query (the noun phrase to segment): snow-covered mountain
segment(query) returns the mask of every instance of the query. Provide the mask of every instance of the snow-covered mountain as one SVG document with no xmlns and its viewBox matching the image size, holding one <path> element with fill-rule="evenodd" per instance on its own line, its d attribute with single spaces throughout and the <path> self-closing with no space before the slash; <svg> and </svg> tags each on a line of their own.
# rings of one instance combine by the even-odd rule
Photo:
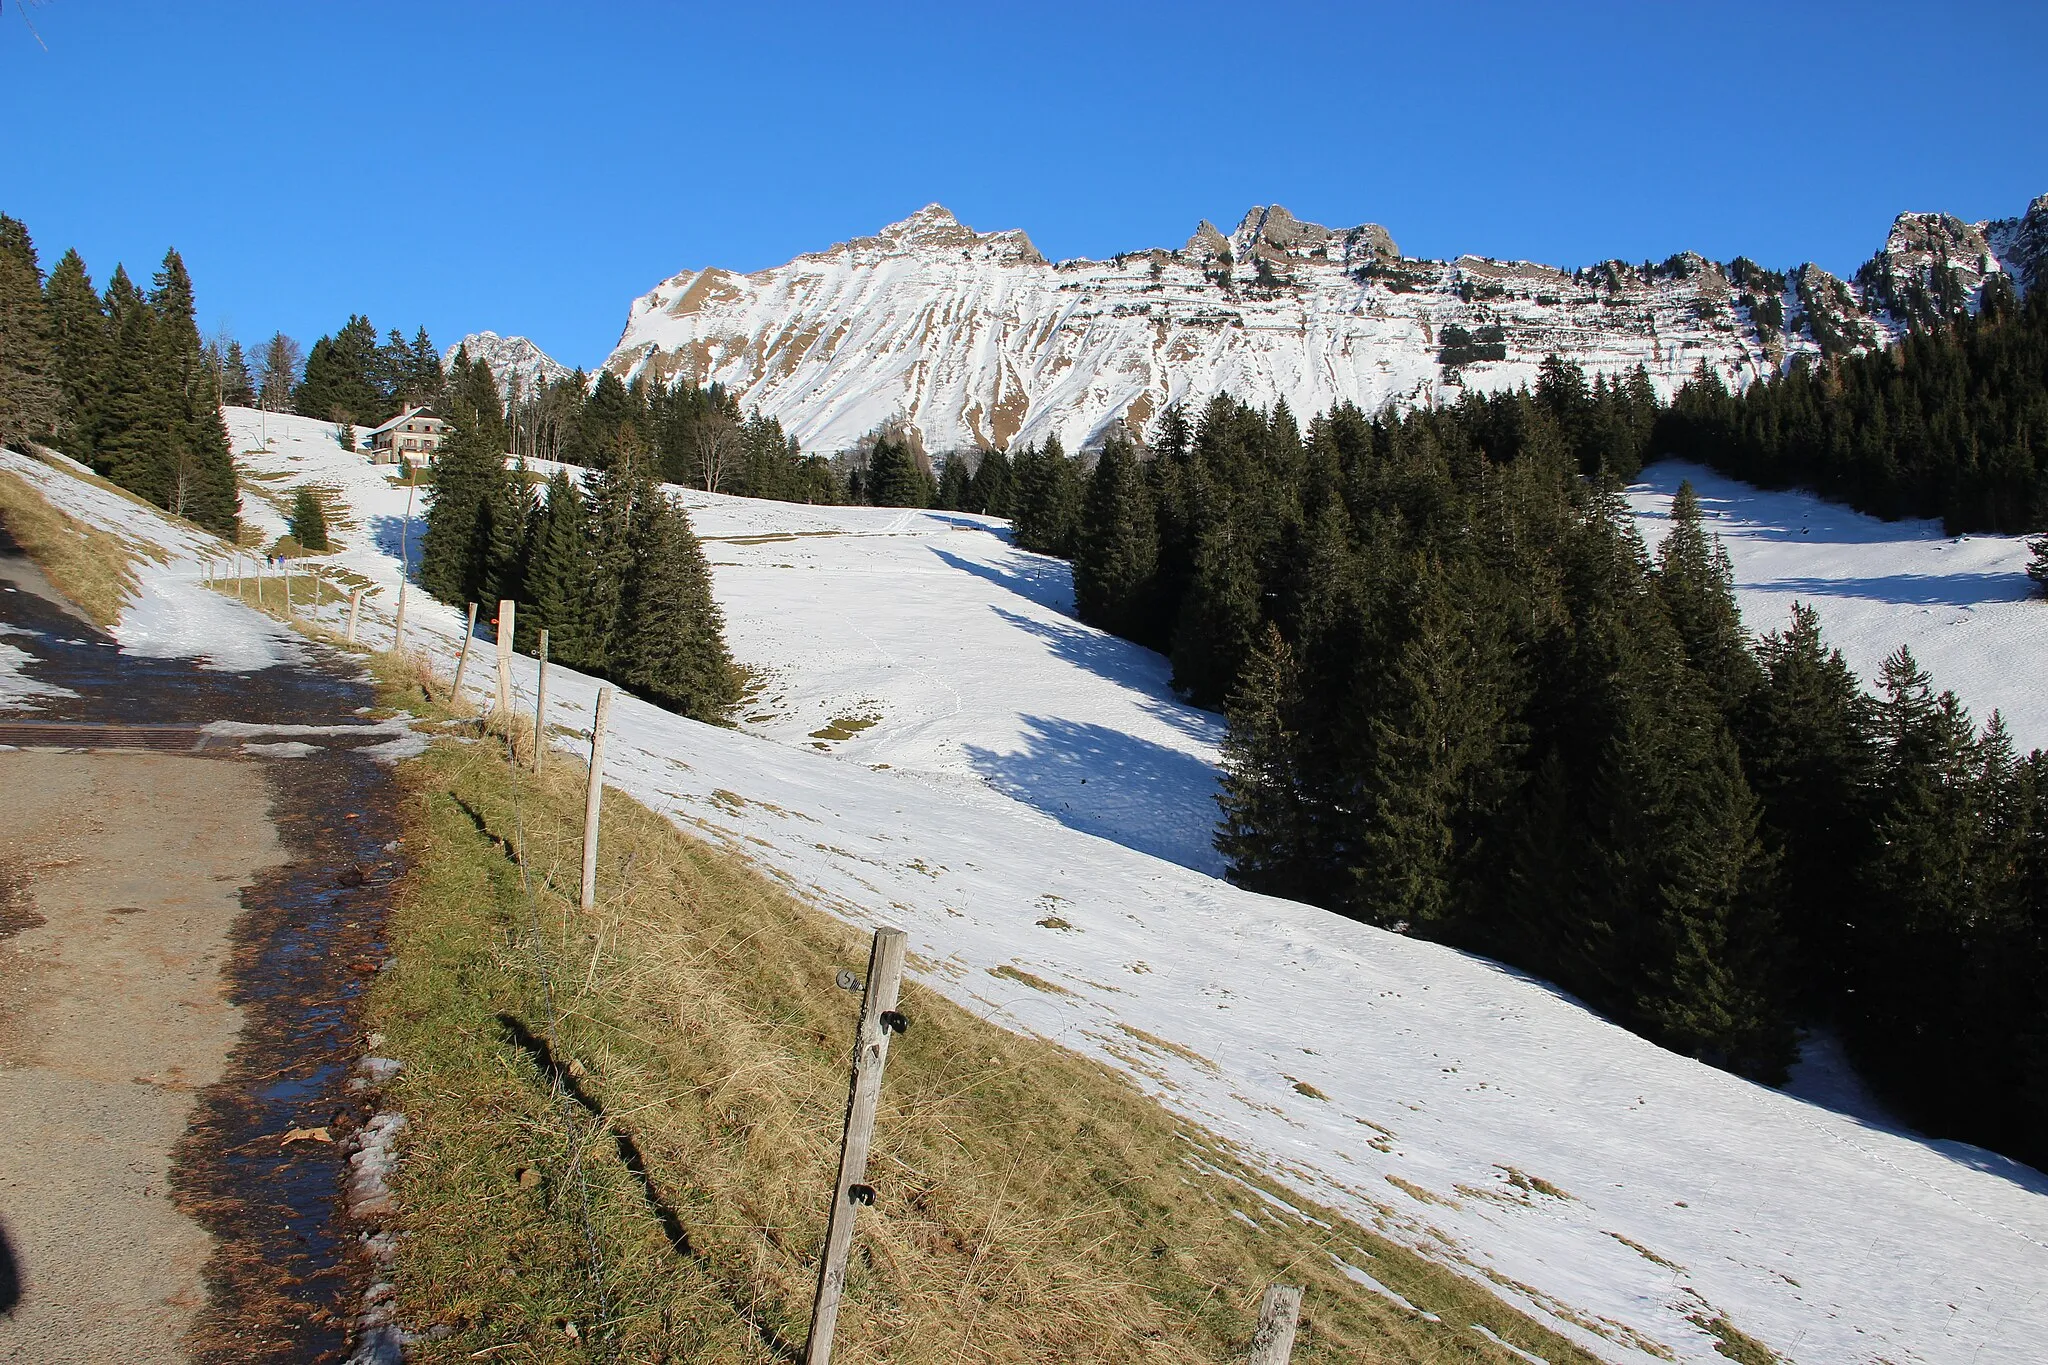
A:
<svg viewBox="0 0 2048 1365">
<path fill-rule="evenodd" d="M 522 394 L 572 375 L 573 371 L 554 360 L 525 336 L 502 337 L 491 331 L 467 334 L 457 346 L 448 348 L 443 357 L 444 367 L 449 364 L 460 349 L 466 347 L 472 360 L 482 360 L 490 369 L 501 394 L 509 394 L 515 379 Z"/>
<path fill-rule="evenodd" d="M 1703 364 L 1742 385 L 1800 351 L 1851 350 L 1883 342 L 1946 301 L 1975 306 L 1988 279 L 2007 277 L 2021 294 L 2048 270 L 2048 194 L 2020 217 L 1970 225 L 1943 214 L 1901 214 L 1885 247 L 1849 282 L 1809 264 L 1787 273 L 1685 253 L 1656 264 L 1612 261 L 1576 270 L 1468 256 L 1445 262 L 1402 257 L 1390 233 L 1375 224 L 1336 230 L 1298 221 L 1279 206 L 1253 208 L 1227 236 L 1205 221 L 1179 250 L 1140 250 L 1100 261 L 1047 262 L 1021 230 L 980 234 L 936 204 L 868 236 L 749 275 L 714 268 L 678 273 L 637 300 L 606 368 L 621 375 L 722 383 L 816 451 L 836 451 L 889 418 L 905 419 L 934 451 L 1059 438 L 1071 449 L 1099 440 L 1116 420 L 1149 431 L 1170 402 L 1198 405 L 1220 391 L 1265 406 L 1282 399 L 1303 416 L 1348 400 L 1364 407 L 1452 400 L 1465 388 L 1496 390 L 1529 383 L 1552 351 L 1609 376 L 1642 365 L 1666 394 Z"/>
</svg>

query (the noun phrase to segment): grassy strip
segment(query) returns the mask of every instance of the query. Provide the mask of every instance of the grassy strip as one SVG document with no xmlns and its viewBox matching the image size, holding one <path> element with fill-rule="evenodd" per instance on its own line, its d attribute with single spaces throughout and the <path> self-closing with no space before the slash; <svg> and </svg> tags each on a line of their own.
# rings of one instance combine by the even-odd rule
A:
<svg viewBox="0 0 2048 1365">
<path fill-rule="evenodd" d="M 615 791 L 606 796 L 597 913 L 574 913 L 582 791 L 573 760 L 558 760 L 543 779 L 513 775 L 497 740 L 441 741 L 407 768 L 411 870 L 391 926 L 395 961 L 371 1000 L 385 1049 L 408 1061 L 391 1100 L 413 1119 L 400 1186 L 408 1233 L 398 1268 L 404 1320 L 440 1334 L 414 1348 L 419 1359 L 565 1360 L 609 1352 L 624 1360 L 776 1361 L 801 1348 L 836 1158 L 857 997 L 833 987 L 835 970 L 865 966 L 865 936 L 792 898 L 733 852 L 698 841 Z M 1007 1033 L 914 984 L 905 993 L 911 1031 L 893 1044 L 870 1176 L 879 1200 L 863 1217 L 835 1358 L 841 1362 L 1224 1361 L 1242 1351 L 1266 1283 L 1306 1284 L 1308 1307 L 1296 1361 L 1513 1361 L 1469 1326 L 1476 1323 L 1557 1365 L 1592 1359 L 1469 1280 L 1297 1197 L 1289 1213 L 1252 1188 L 1264 1184 L 1218 1140 L 1173 1117 L 1106 1068 L 1040 1040 Z M 1332 1257 L 1360 1268 L 1442 1321 L 1411 1313 L 1344 1277 Z M 416 678 L 391 675 L 391 702 L 430 712 Z"/>
<path fill-rule="evenodd" d="M 0 520 L 23 551 L 36 562 L 53 586 L 103 628 L 115 626 L 128 599 L 139 588 L 132 568 L 137 557 L 132 547 L 119 537 L 67 515 L 48 501 L 29 481 L 10 471 L 0 471 Z"/>
</svg>

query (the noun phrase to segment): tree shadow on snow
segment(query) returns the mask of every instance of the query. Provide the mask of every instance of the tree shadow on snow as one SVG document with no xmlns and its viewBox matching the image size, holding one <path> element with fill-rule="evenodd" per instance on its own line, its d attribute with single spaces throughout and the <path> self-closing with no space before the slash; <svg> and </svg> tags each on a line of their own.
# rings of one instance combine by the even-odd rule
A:
<svg viewBox="0 0 2048 1365">
<path fill-rule="evenodd" d="M 1893 605 L 1944 605 L 1964 607 L 1990 603 L 2026 601 L 2033 593 L 2029 580 L 2019 573 L 1968 572 L 1952 574 L 1922 574 L 1912 573 L 1852 578 L 1788 578 L 1743 585 L 1752 588 L 1788 593 L 1802 600 L 1827 597 L 1868 600 Z"/>
<path fill-rule="evenodd" d="M 971 574 L 1046 608 L 1069 616 L 1073 614 L 1074 606 L 1070 568 L 1060 561 L 1039 557 L 1025 561 L 1013 569 L 982 563 L 953 554 L 933 545 L 931 552 L 948 566 Z"/>
<path fill-rule="evenodd" d="M 405 575 L 414 580 L 422 558 L 422 543 L 427 524 L 424 515 L 416 515 L 409 520 L 403 516 L 378 515 L 371 518 L 369 527 L 373 543 L 378 550 L 394 559 L 406 558 Z"/>
<path fill-rule="evenodd" d="M 1109 727 L 1057 717 L 1024 716 L 1028 728 L 1022 750 L 1008 754 L 972 744 L 964 747 L 970 765 L 997 791 L 1046 814 L 1070 828 L 1101 837 L 1146 854 L 1213 875 L 1221 872 L 1222 861 L 1210 842 L 1217 815 L 1215 770 L 1201 759 Z"/>
</svg>

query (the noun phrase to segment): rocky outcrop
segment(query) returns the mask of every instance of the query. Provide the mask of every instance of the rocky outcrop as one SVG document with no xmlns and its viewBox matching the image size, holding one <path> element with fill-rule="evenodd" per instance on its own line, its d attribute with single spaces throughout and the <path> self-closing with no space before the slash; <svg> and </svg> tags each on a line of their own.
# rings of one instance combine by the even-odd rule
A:
<svg viewBox="0 0 2048 1365">
<path fill-rule="evenodd" d="M 516 382 L 518 392 L 525 394 L 572 375 L 573 371 L 552 359 L 525 336 L 502 337 L 491 331 L 467 334 L 458 346 L 449 348 L 443 358 L 444 366 L 450 364 L 459 350 L 466 348 L 471 359 L 483 361 L 490 369 L 502 395 L 511 396 Z"/>
</svg>

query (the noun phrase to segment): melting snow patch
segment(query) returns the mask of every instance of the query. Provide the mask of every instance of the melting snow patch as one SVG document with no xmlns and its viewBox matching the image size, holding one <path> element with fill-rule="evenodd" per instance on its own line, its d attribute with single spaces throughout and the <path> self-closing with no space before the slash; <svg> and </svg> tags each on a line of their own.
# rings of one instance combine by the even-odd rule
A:
<svg viewBox="0 0 2048 1365">
<path fill-rule="evenodd" d="M 1386 1286 L 1370 1275 L 1331 1253 L 1326 1253 L 1334 1266 L 1343 1274 L 1354 1282 L 1386 1298 L 1405 1310 L 1433 1322 L 1440 1322 L 1441 1318 L 1435 1314 L 1419 1308 L 1399 1293 Z"/>
<path fill-rule="evenodd" d="M 70 697 L 78 695 L 63 687 L 42 682 L 28 676 L 21 670 L 24 664 L 35 662 L 34 656 L 14 646 L 0 643 L 0 710 L 36 709 L 28 699 L 36 697 Z M 32 632 L 8 632 L 27 634 Z"/>
<path fill-rule="evenodd" d="M 1494 1344 L 1518 1357 L 1535 1365 L 1549 1365 L 1545 1359 L 1513 1345 L 1506 1341 L 1481 1324 L 1470 1324 L 1471 1329 Z"/>
<path fill-rule="evenodd" d="M 243 753 L 261 757 L 284 759 L 296 759 L 309 757 L 322 752 L 321 746 L 312 745 L 297 741 L 286 741 L 274 743 L 245 742 L 240 748 Z"/>
</svg>

